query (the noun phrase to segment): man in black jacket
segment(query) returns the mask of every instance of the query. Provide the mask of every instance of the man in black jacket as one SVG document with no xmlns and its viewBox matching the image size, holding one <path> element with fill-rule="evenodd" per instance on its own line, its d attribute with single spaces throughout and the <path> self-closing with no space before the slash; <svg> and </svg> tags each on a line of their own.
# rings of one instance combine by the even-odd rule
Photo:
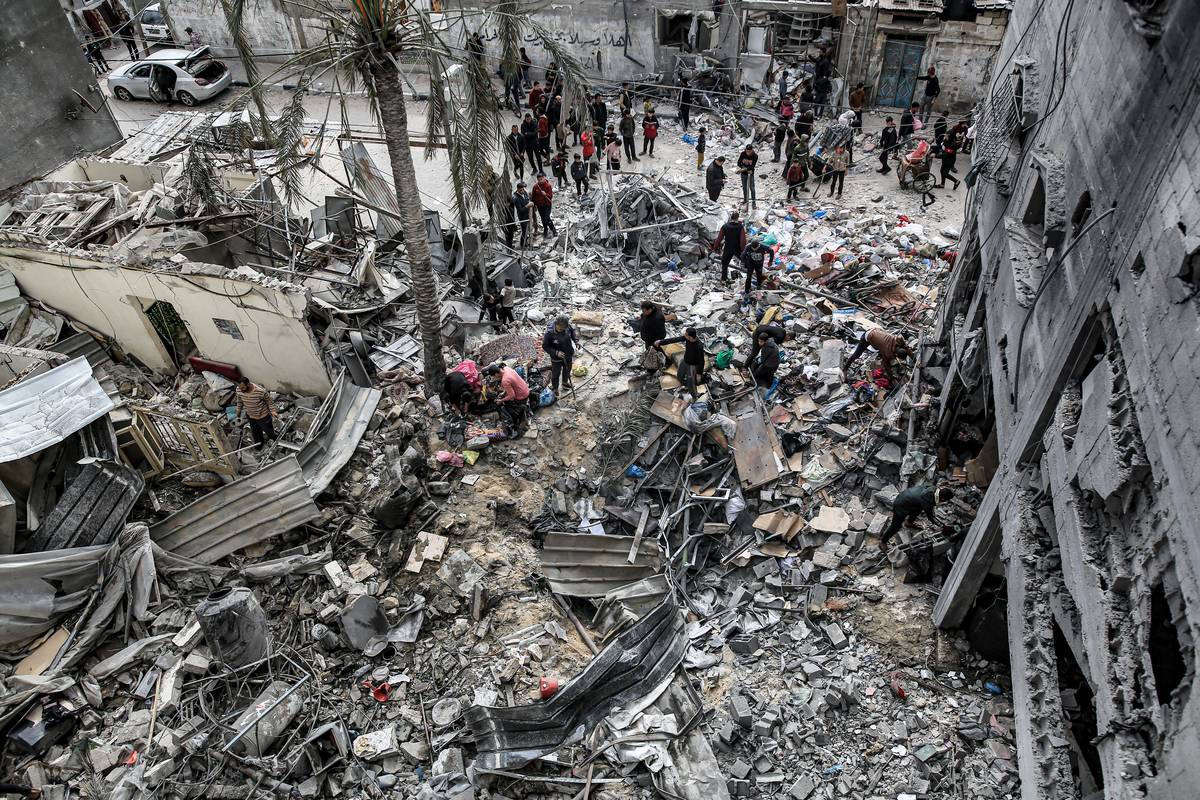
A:
<svg viewBox="0 0 1200 800">
<path fill-rule="evenodd" d="M 754 362 L 760 350 L 760 339 L 764 334 L 778 345 L 784 344 L 786 337 L 786 333 L 783 328 L 775 325 L 758 325 L 753 334 L 751 349 L 747 363 L 750 364 Z"/>
<path fill-rule="evenodd" d="M 589 107 L 593 125 L 593 129 L 598 132 L 603 132 L 606 128 L 608 116 L 608 109 L 601 95 L 597 93 Z"/>
<path fill-rule="evenodd" d="M 655 346 L 660 348 L 665 345 L 683 343 L 685 347 L 683 364 L 679 372 L 680 379 L 685 385 L 690 393 L 695 396 L 697 383 L 705 383 L 705 351 L 694 328 L 689 327 L 685 329 L 683 336 L 655 341 Z"/>
<path fill-rule="evenodd" d="M 891 170 L 888 160 L 896 150 L 898 142 L 898 134 L 893 117 L 889 116 L 885 120 L 885 124 L 880 134 L 879 145 L 879 155 L 881 167 L 877 172 L 881 174 L 888 174 Z"/>
<path fill-rule="evenodd" d="M 582 160 L 582 156 L 578 153 L 576 153 L 570 168 L 571 176 L 575 184 L 577 191 L 577 197 L 582 197 L 585 193 L 589 191 L 589 182 L 588 167 L 587 163 Z"/>
<path fill-rule="evenodd" d="M 749 364 L 751 374 L 757 386 L 764 390 L 764 393 L 770 389 L 780 364 L 780 356 L 778 347 L 773 339 L 766 332 L 762 332 L 756 338 L 758 350 L 756 359 Z"/>
<path fill-rule="evenodd" d="M 656 304 L 650 301 L 643 301 L 641 305 L 640 330 L 639 334 L 644 343 L 647 350 L 655 346 L 655 343 L 666 337 L 666 321 L 663 313 Z"/>
<path fill-rule="evenodd" d="M 526 113 L 520 126 L 523 150 L 528 161 L 531 169 L 535 174 L 543 170 L 540 150 L 538 144 L 538 124 L 530 113 Z"/>
<path fill-rule="evenodd" d="M 936 71 L 934 67 L 929 67 L 926 75 L 917 77 L 915 80 L 925 82 L 924 93 L 920 106 L 920 110 L 924 121 L 928 124 L 928 118 L 931 114 L 934 101 L 940 94 L 940 82 L 936 75 Z"/>
<path fill-rule="evenodd" d="M 729 280 L 728 267 L 732 258 L 741 254 L 747 245 L 747 236 L 745 228 L 739 217 L 739 213 L 735 211 L 731 213 L 729 221 L 722 226 L 712 248 L 715 252 L 720 248 L 721 254 L 722 284 L 728 284 Z"/>
<path fill-rule="evenodd" d="M 892 516 L 889 526 L 880 538 L 879 547 L 881 554 L 887 551 L 889 541 L 900 529 L 905 522 L 916 518 L 923 513 L 936 525 L 937 520 L 934 514 L 935 506 L 952 498 L 954 494 L 950 488 L 937 489 L 922 483 L 899 492 L 894 500 L 892 508 Z"/>
<path fill-rule="evenodd" d="M 578 335 L 566 316 L 560 316 L 554 320 L 553 325 L 547 329 L 543 337 L 542 346 L 551 361 L 551 387 L 556 396 L 559 394 L 560 380 L 562 387 L 574 390 L 571 372 Z"/>
<path fill-rule="evenodd" d="M 505 146 L 508 154 L 513 164 L 514 173 L 516 177 L 521 178 L 524 176 L 524 160 L 523 153 L 524 147 L 523 138 L 517 125 L 512 125 L 510 134 L 505 138 Z"/>
<path fill-rule="evenodd" d="M 760 288 L 763 281 L 763 273 L 764 263 L 770 251 L 764 247 L 758 237 L 754 237 L 739 256 L 746 274 L 744 293 L 748 294 L 752 287 L 752 279 L 757 278 L 757 283 Z"/>
<path fill-rule="evenodd" d="M 914 118 L 918 109 L 917 103 L 912 103 L 910 107 L 901 116 L 899 130 L 899 138 L 902 143 L 911 138 L 914 132 Z"/>
<path fill-rule="evenodd" d="M 725 160 L 725 156 L 717 156 L 710 164 L 706 170 L 705 179 L 706 188 L 711 201 L 717 202 L 726 181 L 726 176 L 723 167 Z"/>
</svg>

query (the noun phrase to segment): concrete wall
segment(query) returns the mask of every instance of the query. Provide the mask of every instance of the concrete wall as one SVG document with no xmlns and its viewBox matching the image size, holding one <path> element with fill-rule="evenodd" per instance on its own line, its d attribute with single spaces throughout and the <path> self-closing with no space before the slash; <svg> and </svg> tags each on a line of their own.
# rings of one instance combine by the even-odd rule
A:
<svg viewBox="0 0 1200 800">
<path fill-rule="evenodd" d="M 1200 630 L 1200 385 L 1200 139 L 1200 53 L 1193 44 L 1200 29 L 1200 3 L 1162 3 L 1161 38 L 1149 41 L 1123 2 L 1102 2 L 1068 11 L 1069 0 L 1049 0 L 1044 4 L 1016 4 L 993 79 L 1006 81 L 1017 65 L 1024 72 L 1025 109 L 1043 122 L 1018 136 L 1000 133 L 998 149 L 976 147 L 974 159 L 993 158 L 990 172 L 975 189 L 963 254 L 979 246 L 980 258 L 963 258 L 959 272 L 979 270 L 960 285 L 977 284 L 976 295 L 961 297 L 947 316 L 981 328 L 986 338 L 1001 464 L 988 496 L 1018 499 L 1000 504 L 1009 581 L 1009 614 L 1026 623 L 1009 624 L 1015 683 L 1029 683 L 1030 651 L 1045 647 L 1048 631 L 1030 621 L 1029 580 L 1044 585 L 1043 598 L 1094 694 L 1100 775 L 1082 777 L 1103 784 L 1103 797 L 1181 800 L 1200 796 L 1200 700 L 1195 696 Z M 1021 716 L 1018 737 L 1025 800 L 1079 796 L 1069 783 L 1046 779 L 1062 734 L 1061 711 L 1050 704 Z M 1012 523 L 1020 515 L 1038 520 L 1053 546 L 1038 553 L 1028 541 L 1028 525 Z M 987 520 L 978 520 L 959 561 L 967 565 L 978 552 Z M 1187 674 L 1168 687 L 1164 667 L 1174 646 Z M 1164 617 L 1152 626 L 1151 608 L 1156 596 L 1165 602 Z M 1076 216 L 1086 195 L 1093 209 L 1086 221 Z M 958 588 L 952 579 L 942 593 L 951 603 Z M 1068 33 L 1066 47 L 1055 46 L 1061 24 Z"/>
<path fill-rule="evenodd" d="M 173 372 L 172 359 L 143 312 L 144 307 L 158 299 L 168 301 L 182 318 L 201 356 L 237 365 L 244 374 L 272 389 L 324 396 L 332 386 L 306 319 L 306 293 L 270 288 L 245 280 L 165 271 L 157 272 L 119 267 L 57 253 L 23 248 L 0 247 L 0 265 L 14 274 L 22 292 L 111 337 L 154 371 Z M 232 321 L 240 331 L 241 340 L 218 329 L 215 319 Z"/>
<path fill-rule="evenodd" d="M 965 112 L 970 110 L 985 96 L 988 77 L 992 72 L 1008 23 L 1008 12 L 1003 10 L 979 11 L 975 22 L 941 21 L 935 17 L 922 24 L 896 17 L 893 13 L 866 6 L 850 6 L 847 40 L 851 44 L 842 51 L 850 53 L 844 68 L 851 86 L 861 81 L 869 88 L 869 102 L 873 102 L 882 71 L 885 46 L 889 35 L 917 36 L 926 39 L 921 69 L 923 75 L 930 65 L 937 69 L 942 91 L 936 108 L 950 112 Z M 919 102 L 923 92 L 923 85 L 918 83 L 914 100 Z"/>
<path fill-rule="evenodd" d="M 323 22 L 304 7 L 304 3 L 288 3 L 284 0 L 246 0 L 247 11 L 244 20 L 244 33 L 253 51 L 259 56 L 266 59 L 286 60 L 297 50 L 318 44 L 324 37 Z M 173 32 L 182 41 L 186 39 L 184 31 L 189 26 L 219 55 L 230 56 L 235 54 L 233 40 L 218 0 L 160 0 L 170 21 Z"/>
<path fill-rule="evenodd" d="M 537 21 L 553 34 L 560 45 L 578 58 L 589 75 L 609 79 L 620 79 L 647 72 L 671 71 L 680 48 L 659 45 L 656 4 L 631 0 L 576 0 L 575 2 L 547 4 L 536 16 Z M 478 17 L 467 16 L 467 31 L 479 30 L 483 34 L 489 57 L 499 57 L 496 26 L 476 23 Z M 528 40 L 525 45 L 532 60 L 538 67 L 533 70 L 532 79 L 539 80 L 544 77 L 543 69 L 551 58 L 544 48 Z M 677 10 L 712 11 L 712 3 L 705 0 L 675 0 L 661 7 Z M 457 9 L 472 12 L 481 6 L 476 2 L 447 2 L 447 20 L 453 20 Z M 718 30 L 712 29 L 710 41 L 714 47 L 719 42 Z"/>
<path fill-rule="evenodd" d="M 71 93 L 73 89 L 97 107 L 103 103 L 94 75 L 64 14 L 57 5 L 40 0 L 5 0 L 0 3 L 0 109 L 0 139 L 5 151 L 0 160 L 0 191 L 39 176 L 74 156 L 77 152 L 100 149 L 121 140 L 122 135 L 106 105 L 94 114 Z"/>
</svg>

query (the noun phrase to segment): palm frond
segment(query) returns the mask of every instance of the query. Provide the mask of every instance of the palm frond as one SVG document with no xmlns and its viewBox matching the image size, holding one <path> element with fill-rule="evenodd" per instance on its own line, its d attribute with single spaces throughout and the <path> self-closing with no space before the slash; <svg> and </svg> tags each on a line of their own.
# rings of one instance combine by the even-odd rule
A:
<svg viewBox="0 0 1200 800">
<path fill-rule="evenodd" d="M 277 155 L 273 173 L 281 188 L 289 204 L 299 199 L 303 172 L 309 165 L 311 160 L 304 142 L 306 134 L 305 126 L 306 116 L 303 100 L 307 92 L 307 84 L 301 84 L 293 94 L 289 102 L 282 111 L 269 125 Z"/>
<path fill-rule="evenodd" d="M 494 9 L 488 13 L 487 19 L 496 27 L 500 49 L 500 70 L 506 80 L 512 78 L 519 69 L 521 30 L 520 19 L 524 12 L 517 0 L 499 0 Z"/>
</svg>

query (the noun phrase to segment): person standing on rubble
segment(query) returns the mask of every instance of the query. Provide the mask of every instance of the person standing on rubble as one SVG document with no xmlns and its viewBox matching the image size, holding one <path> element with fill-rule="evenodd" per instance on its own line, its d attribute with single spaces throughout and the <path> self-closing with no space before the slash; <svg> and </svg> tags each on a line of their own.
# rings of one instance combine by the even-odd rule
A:
<svg viewBox="0 0 1200 800">
<path fill-rule="evenodd" d="M 795 124 L 795 130 L 798 138 L 807 138 L 811 140 L 814 126 L 814 120 L 812 110 L 805 110 L 798 118 Z"/>
<path fill-rule="evenodd" d="M 621 167 L 621 137 L 616 137 L 605 146 L 604 151 L 607 163 L 607 167 L 609 171 L 620 171 Z"/>
<path fill-rule="evenodd" d="M 584 129 L 581 133 L 579 138 L 583 160 L 588 165 L 589 173 L 594 176 L 597 173 L 599 168 L 596 143 L 592 129 Z"/>
<path fill-rule="evenodd" d="M 650 356 L 656 356 L 661 359 L 662 354 L 656 343 L 666 337 L 666 317 L 662 310 L 652 301 L 642 301 L 641 306 L 641 313 L 637 320 L 639 336 L 645 345 L 645 359 L 642 364 L 649 369 L 661 368 L 662 363 L 652 364 L 656 360 Z"/>
<path fill-rule="evenodd" d="M 619 124 L 619 133 L 623 142 L 625 155 L 630 163 L 638 161 L 635 141 L 636 121 L 629 109 L 622 109 Z"/>
<path fill-rule="evenodd" d="M 632 114 L 633 107 L 632 104 L 632 97 L 631 86 L 629 82 L 623 82 L 621 91 L 618 98 L 618 106 L 619 110 L 622 114 L 627 111 Z"/>
<path fill-rule="evenodd" d="M 644 114 L 642 122 L 643 140 L 643 145 L 642 154 L 654 159 L 654 147 L 658 132 L 658 122 L 656 114 L 651 107 L 651 110 Z"/>
<path fill-rule="evenodd" d="M 729 282 L 728 266 L 731 260 L 742 253 L 747 245 L 747 232 L 738 212 L 732 211 L 728 222 L 723 224 L 713 245 L 713 250 L 721 249 L 721 268 L 722 272 L 721 281 L 726 286 Z"/>
<path fill-rule="evenodd" d="M 530 198 L 525 183 L 522 181 L 517 183 L 517 187 L 512 197 L 512 204 L 521 230 L 520 246 L 523 250 L 528 244 L 530 232 Z"/>
<path fill-rule="evenodd" d="M 592 102 L 589 107 L 594 134 L 598 131 L 604 131 L 607 125 L 608 113 L 607 107 L 601 95 L 596 93 Z"/>
<path fill-rule="evenodd" d="M 252 383 L 247 376 L 239 379 L 235 392 L 235 402 L 238 415 L 244 414 L 248 421 L 257 450 L 261 452 L 267 441 L 276 439 L 273 423 L 273 419 L 278 417 L 278 412 L 268 391 L 262 386 Z"/>
<path fill-rule="evenodd" d="M 717 202 L 726 182 L 724 167 L 725 156 L 717 156 L 710 164 L 706 171 L 705 178 L 705 183 L 711 202 Z M 703 160 L 703 151 L 698 151 L 698 163 Z M 703 134 L 701 134 L 701 144 L 703 141 Z"/>
<path fill-rule="evenodd" d="M 767 395 L 772 387 L 780 364 L 780 356 L 779 349 L 774 340 L 767 333 L 763 332 L 756 337 L 757 350 L 756 357 L 749 363 L 751 374 L 757 386 Z"/>
<path fill-rule="evenodd" d="M 836 187 L 838 198 L 842 196 L 845 178 L 847 171 L 847 157 L 843 145 L 838 145 L 830 157 L 829 162 L 828 169 L 830 173 L 830 191 L 829 196 L 833 198 L 835 187 Z"/>
<path fill-rule="evenodd" d="M 680 83 L 680 94 L 678 103 L 679 115 L 678 113 L 679 121 L 685 134 L 689 129 L 691 108 L 693 100 L 692 95 L 692 90 L 686 78 L 681 78 Z"/>
<path fill-rule="evenodd" d="M 524 147 L 523 138 L 517 125 L 512 125 L 510 133 L 505 140 L 505 145 L 507 153 L 513 165 L 514 174 L 519 178 L 524 177 L 524 160 L 523 153 Z"/>
<path fill-rule="evenodd" d="M 555 395 L 559 396 L 560 384 L 574 393 L 572 374 L 573 361 L 578 340 L 578 335 L 566 316 L 559 316 L 545 332 L 542 341 L 542 349 L 551 359 L 551 387 Z"/>
<path fill-rule="evenodd" d="M 566 121 L 566 125 L 573 138 L 572 146 L 579 146 L 582 126 L 579 121 L 575 108 L 571 107 L 568 112 L 568 116 Z"/>
<path fill-rule="evenodd" d="M 530 167 L 531 171 L 541 171 L 543 167 L 538 146 L 538 124 L 527 111 L 524 116 L 521 126 L 522 146 Z"/>
<path fill-rule="evenodd" d="M 890 333 L 881 328 L 872 328 L 861 333 L 856 341 L 856 349 L 847 360 L 843 368 L 843 372 L 848 372 L 857 359 L 871 347 L 875 348 L 879 353 L 882 366 L 885 376 L 894 384 L 895 380 L 892 369 L 892 365 L 896 358 L 906 359 L 911 352 L 909 346 L 901 336 Z"/>
<path fill-rule="evenodd" d="M 762 287 L 764 263 L 771 251 L 763 246 L 760 237 L 754 236 L 740 255 L 740 260 L 746 273 L 744 293 L 749 294 L 752 289 L 752 279 L 757 279 L 757 285 Z"/>
<path fill-rule="evenodd" d="M 500 333 L 501 329 L 500 318 L 501 298 L 499 293 L 493 288 L 486 291 L 480 301 L 481 311 L 477 322 L 482 322 L 486 316 L 489 320 L 495 333 Z"/>
<path fill-rule="evenodd" d="M 737 170 L 741 178 L 743 203 L 756 208 L 756 189 L 755 174 L 758 157 L 752 144 L 748 142 L 739 156 L 737 163 Z"/>
<path fill-rule="evenodd" d="M 565 149 L 559 149 L 550 161 L 552 172 L 556 180 L 556 188 L 561 189 L 567 186 L 567 173 L 568 165 Z"/>
<path fill-rule="evenodd" d="M 552 204 L 554 190 L 551 183 L 544 173 L 539 173 L 532 192 L 532 201 L 540 217 L 543 235 L 552 235 L 557 236 L 557 230 L 551 218 Z"/>
<path fill-rule="evenodd" d="M 888 174 L 891 170 L 888 160 L 896 150 L 898 145 L 898 134 L 893 117 L 889 116 L 885 120 L 885 124 L 880 134 L 879 145 L 879 155 L 881 167 L 877 172 L 881 174 Z"/>
<path fill-rule="evenodd" d="M 549 159 L 550 155 L 550 146 L 552 126 L 548 115 L 544 109 L 539 116 L 537 122 L 538 152 L 544 159 Z"/>
<path fill-rule="evenodd" d="M 515 318 L 514 313 L 515 303 L 519 294 L 528 293 L 528 290 L 521 290 L 516 288 L 511 278 L 506 278 L 500 294 L 500 299 L 499 320 L 502 325 L 515 324 Z"/>
<path fill-rule="evenodd" d="M 798 200 L 801 192 L 806 191 L 805 185 L 808 175 L 807 170 L 804 165 L 804 160 L 795 155 L 790 161 L 787 172 L 786 179 L 788 187 L 787 200 Z"/>
<path fill-rule="evenodd" d="M 555 95 L 551 95 L 551 99 L 547 105 L 546 109 L 546 113 L 551 129 L 555 137 L 555 147 L 559 149 L 563 148 L 566 135 L 565 129 L 562 124 L 562 97 Z"/>
<path fill-rule="evenodd" d="M 582 198 L 583 195 L 589 191 L 589 170 L 587 162 L 585 162 L 580 154 L 575 154 L 574 159 L 570 167 L 571 176 L 574 182 L 577 193 L 577 198 Z"/>
<path fill-rule="evenodd" d="M 696 159 L 696 167 L 697 173 L 703 169 L 703 164 L 706 148 L 706 135 L 707 131 L 705 127 L 700 127 L 695 147 L 697 156 Z M 722 170 L 722 183 L 724 178 L 723 169 Z M 717 199 L 714 196 L 713 200 Z"/>
<path fill-rule="evenodd" d="M 776 124 L 773 134 L 773 155 L 772 162 L 777 163 L 780 161 L 785 141 L 789 132 L 789 126 L 785 121 L 781 120 Z"/>
<path fill-rule="evenodd" d="M 885 554 L 888 548 L 888 543 L 904 524 L 924 513 L 933 524 L 938 524 L 933 511 L 937 505 L 953 498 L 954 494 L 951 488 L 936 488 L 920 483 L 898 493 L 892 505 L 892 516 L 888 527 L 882 535 L 879 542 L 879 552 Z"/>
<path fill-rule="evenodd" d="M 532 66 L 532 61 L 528 55 L 525 47 L 519 48 L 519 55 L 518 64 L 522 81 L 525 86 L 529 85 L 529 79 Z"/>
<path fill-rule="evenodd" d="M 497 401 L 506 432 L 510 437 L 521 434 L 528 428 L 529 392 L 528 384 L 513 368 L 506 365 L 493 364 L 487 367 L 486 374 L 494 380 L 499 379 L 499 394 Z"/>
<path fill-rule="evenodd" d="M 696 395 L 698 383 L 706 383 L 705 374 L 706 357 L 703 345 L 698 338 L 696 328 L 689 327 L 684 330 L 683 336 L 657 340 L 654 346 L 660 349 L 666 345 L 683 343 L 685 347 L 683 362 L 678 376 L 692 395 Z"/>
</svg>

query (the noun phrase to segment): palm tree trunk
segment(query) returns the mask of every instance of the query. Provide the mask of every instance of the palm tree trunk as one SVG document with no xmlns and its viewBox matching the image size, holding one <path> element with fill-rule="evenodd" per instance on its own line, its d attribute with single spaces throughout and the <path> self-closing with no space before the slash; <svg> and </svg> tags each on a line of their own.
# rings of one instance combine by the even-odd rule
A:
<svg viewBox="0 0 1200 800">
<path fill-rule="evenodd" d="M 441 312 L 421 202 L 410 148 L 406 107 L 398 72 L 394 64 L 373 62 L 370 71 L 386 141 L 400 212 L 409 267 L 410 280 L 417 314 L 423 351 L 424 377 L 430 394 L 440 392 L 446 368 L 441 343 Z"/>
</svg>

